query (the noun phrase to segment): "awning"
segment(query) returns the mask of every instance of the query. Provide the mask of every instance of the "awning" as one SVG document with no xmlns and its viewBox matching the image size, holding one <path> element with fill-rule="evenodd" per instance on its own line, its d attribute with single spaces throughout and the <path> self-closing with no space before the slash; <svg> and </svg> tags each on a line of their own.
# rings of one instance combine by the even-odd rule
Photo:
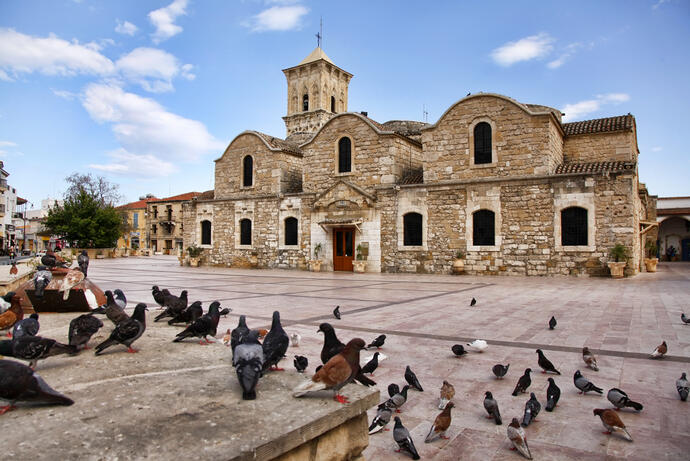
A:
<svg viewBox="0 0 690 461">
<path fill-rule="evenodd" d="M 363 219 L 341 218 L 343 219 L 328 219 L 328 218 L 318 223 L 327 233 L 329 227 L 350 226 L 354 226 L 360 234 L 362 232 L 359 225 L 363 223 Z"/>
</svg>

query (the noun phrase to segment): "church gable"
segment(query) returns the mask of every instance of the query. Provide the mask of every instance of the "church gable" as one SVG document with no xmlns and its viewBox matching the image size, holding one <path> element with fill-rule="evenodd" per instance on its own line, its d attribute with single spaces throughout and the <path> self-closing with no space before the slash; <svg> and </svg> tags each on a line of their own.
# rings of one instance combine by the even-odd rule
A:
<svg viewBox="0 0 690 461">
<path fill-rule="evenodd" d="M 340 179 L 328 189 L 319 195 L 317 197 L 313 205 L 314 209 L 327 210 L 340 210 L 344 209 L 355 210 L 371 208 L 376 201 L 376 197 L 368 193 L 350 182 Z"/>
</svg>

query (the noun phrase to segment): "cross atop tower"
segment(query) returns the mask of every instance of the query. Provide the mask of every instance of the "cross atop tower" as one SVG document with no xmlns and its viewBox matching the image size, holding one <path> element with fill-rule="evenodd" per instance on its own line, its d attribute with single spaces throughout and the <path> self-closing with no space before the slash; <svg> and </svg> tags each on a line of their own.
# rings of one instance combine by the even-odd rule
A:
<svg viewBox="0 0 690 461">
<path fill-rule="evenodd" d="M 323 37 L 322 33 L 323 27 L 323 22 L 321 17 L 320 22 L 320 31 L 316 34 L 315 35 L 317 39 L 317 47 L 320 48 L 321 48 L 321 41 Z"/>
</svg>

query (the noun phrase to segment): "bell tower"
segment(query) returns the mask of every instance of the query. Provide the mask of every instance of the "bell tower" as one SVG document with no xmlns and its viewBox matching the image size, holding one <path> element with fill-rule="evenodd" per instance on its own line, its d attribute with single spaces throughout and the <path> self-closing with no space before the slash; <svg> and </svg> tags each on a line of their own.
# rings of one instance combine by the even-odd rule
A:
<svg viewBox="0 0 690 461">
<path fill-rule="evenodd" d="M 348 86 L 353 75 L 336 66 L 319 46 L 296 66 L 283 70 L 288 85 L 287 98 L 287 115 L 283 117 L 286 127 L 288 137 L 294 134 L 313 133 L 323 126 L 333 115 L 347 111 L 348 103 Z"/>
</svg>

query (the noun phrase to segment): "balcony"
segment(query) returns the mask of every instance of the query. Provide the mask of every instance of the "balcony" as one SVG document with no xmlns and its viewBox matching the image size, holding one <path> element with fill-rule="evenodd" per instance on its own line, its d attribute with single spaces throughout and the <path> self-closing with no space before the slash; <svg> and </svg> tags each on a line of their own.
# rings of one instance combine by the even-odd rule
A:
<svg viewBox="0 0 690 461">
<path fill-rule="evenodd" d="M 19 219 L 23 219 L 24 217 L 22 212 L 16 212 L 14 213 L 13 214 L 13 218 Z"/>
</svg>

